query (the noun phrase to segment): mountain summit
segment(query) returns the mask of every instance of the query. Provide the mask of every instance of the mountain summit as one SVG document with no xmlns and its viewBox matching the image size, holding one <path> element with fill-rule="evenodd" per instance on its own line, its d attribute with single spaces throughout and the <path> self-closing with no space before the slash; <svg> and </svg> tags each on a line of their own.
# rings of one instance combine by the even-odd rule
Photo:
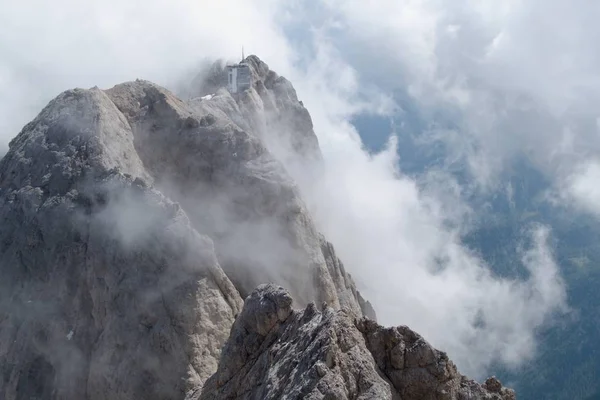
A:
<svg viewBox="0 0 600 400">
<path fill-rule="evenodd" d="M 290 82 L 274 73 L 255 55 L 244 60 L 251 72 L 252 87 L 237 94 L 226 89 L 226 67 L 218 64 L 195 80 L 185 101 L 160 86 L 141 80 L 121 84 L 109 89 L 69 90 L 56 97 L 11 141 L 9 151 L 0 162 L 0 398 L 5 399 L 210 399 L 351 399 L 514 399 L 514 393 L 492 378 L 482 386 L 460 375 L 450 360 L 407 327 L 385 329 L 376 324 L 374 310 L 358 291 L 331 244 L 319 232 L 288 170 L 293 165 L 310 165 L 308 173 L 318 173 L 322 159 L 311 119 Z"/>
</svg>

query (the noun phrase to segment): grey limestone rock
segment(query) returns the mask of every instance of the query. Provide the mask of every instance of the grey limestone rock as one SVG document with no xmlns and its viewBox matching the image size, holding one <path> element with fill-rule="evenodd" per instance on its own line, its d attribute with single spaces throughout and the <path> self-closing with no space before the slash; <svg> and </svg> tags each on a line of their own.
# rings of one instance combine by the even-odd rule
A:
<svg viewBox="0 0 600 400">
<path fill-rule="evenodd" d="M 151 179 L 134 149 L 132 132 L 126 119 L 104 92 L 98 89 L 68 91 L 59 96 L 11 142 L 9 152 L 0 164 L 0 272 L 0 366 L 0 399 L 152 399 L 181 398 L 188 388 L 201 384 L 216 369 L 221 347 L 241 306 L 240 296 L 218 264 L 211 239 L 194 230 L 182 209 L 151 186 Z"/>
<path fill-rule="evenodd" d="M 353 317 L 343 310 L 337 312 L 329 307 L 320 312 L 312 304 L 302 311 L 290 310 L 291 298 L 283 288 L 265 284 L 256 289 L 245 301 L 244 308 L 236 320 L 229 339 L 222 353 L 218 371 L 207 382 L 203 389 L 190 393 L 188 400 L 237 399 L 330 399 L 474 400 L 515 400 L 514 392 L 502 386 L 496 378 L 490 378 L 482 385 L 461 375 L 445 354 L 435 349 L 417 334 L 406 327 L 384 328 L 371 320 Z"/>
</svg>

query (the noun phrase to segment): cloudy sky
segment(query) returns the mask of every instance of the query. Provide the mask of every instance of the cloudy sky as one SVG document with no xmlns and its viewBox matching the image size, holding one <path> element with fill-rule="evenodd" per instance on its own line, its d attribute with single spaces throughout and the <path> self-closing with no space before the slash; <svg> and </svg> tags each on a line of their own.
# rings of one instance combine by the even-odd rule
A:
<svg viewBox="0 0 600 400">
<path fill-rule="evenodd" d="M 549 195 L 569 210 L 600 216 L 600 190 L 595 186 L 600 176 L 600 114 L 595 109 L 600 100 L 599 3 L 582 0 L 380 0 L 369 2 L 354 0 L 168 0 L 14 1 L 0 0 L 0 154 L 6 150 L 9 140 L 54 96 L 70 87 L 105 87 L 141 77 L 172 88 L 192 75 L 199 64 L 210 58 L 238 59 L 242 45 L 292 81 L 312 116 L 328 167 L 321 180 L 302 187 L 318 222 L 386 324 L 408 324 L 451 355 L 466 372 L 478 374 L 495 360 L 515 365 L 535 355 L 535 331 L 567 308 L 565 289 L 550 246 L 553 231 L 546 226 L 532 226 L 524 235 L 527 245 L 515 250 L 515 256 L 530 273 L 527 282 L 496 278 L 482 259 L 460 243 L 460 234 L 467 226 L 474 211 L 462 200 L 465 188 L 441 170 L 429 171 L 424 179 L 407 176 L 399 167 L 394 137 L 380 154 L 368 154 L 351 122 L 354 116 L 368 114 L 387 119 L 406 111 L 406 101 L 427 121 L 418 133 L 431 143 L 442 142 L 449 152 L 445 162 L 466 165 L 471 189 L 482 193 L 499 188 L 501 173 L 516 155 L 523 154 L 553 183 Z"/>
</svg>

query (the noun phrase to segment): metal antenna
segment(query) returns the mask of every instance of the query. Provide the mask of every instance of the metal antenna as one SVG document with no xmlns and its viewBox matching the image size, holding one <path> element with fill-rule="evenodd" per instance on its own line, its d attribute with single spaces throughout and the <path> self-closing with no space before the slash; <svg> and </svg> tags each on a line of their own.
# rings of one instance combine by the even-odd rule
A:
<svg viewBox="0 0 600 400">
<path fill-rule="evenodd" d="M 244 48 L 242 45 L 242 62 L 243 62 L 245 58 L 244 53 Z"/>
</svg>

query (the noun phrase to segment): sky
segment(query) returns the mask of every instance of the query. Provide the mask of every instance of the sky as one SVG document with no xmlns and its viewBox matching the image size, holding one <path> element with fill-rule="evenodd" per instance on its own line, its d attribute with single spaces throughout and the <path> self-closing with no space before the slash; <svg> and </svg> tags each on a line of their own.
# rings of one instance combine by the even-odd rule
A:
<svg viewBox="0 0 600 400">
<path fill-rule="evenodd" d="M 172 88 L 192 76 L 202 62 L 218 58 L 239 59 L 242 46 L 268 63 L 271 68 L 291 80 L 312 117 L 326 162 L 325 174 L 316 182 L 304 183 L 300 172 L 294 172 L 316 221 L 386 325 L 408 324 L 450 355 L 465 372 L 478 375 L 497 360 L 514 367 L 536 355 L 536 333 L 568 310 L 566 289 L 552 250 L 552 230 L 546 226 L 532 226 L 523 235 L 523 246 L 515 246 L 515 256 L 530 273 L 525 282 L 493 276 L 485 260 L 461 244 L 460 233 L 468 228 L 474 211 L 464 200 L 465 188 L 441 168 L 416 179 L 400 169 L 393 129 L 387 147 L 375 155 L 367 151 L 351 121 L 355 116 L 367 114 L 389 119 L 404 109 L 396 91 L 401 91 L 427 122 L 420 133 L 430 143 L 443 143 L 449 150 L 446 162 L 465 164 L 473 191 L 484 193 L 499 189 L 501 173 L 514 158 L 522 153 L 553 182 L 548 195 L 558 200 L 564 209 L 600 216 L 600 193 L 595 184 L 600 176 L 600 114 L 595 109 L 600 99 L 599 4 L 583 0 L 455 0 L 382 0 L 367 2 L 356 0 L 145 0 L 92 0 L 85 2 L 70 0 L 17 2 L 0 0 L 0 139 L 0 154 L 6 151 L 9 141 L 51 99 L 69 87 L 107 87 L 141 77 Z"/>
</svg>

